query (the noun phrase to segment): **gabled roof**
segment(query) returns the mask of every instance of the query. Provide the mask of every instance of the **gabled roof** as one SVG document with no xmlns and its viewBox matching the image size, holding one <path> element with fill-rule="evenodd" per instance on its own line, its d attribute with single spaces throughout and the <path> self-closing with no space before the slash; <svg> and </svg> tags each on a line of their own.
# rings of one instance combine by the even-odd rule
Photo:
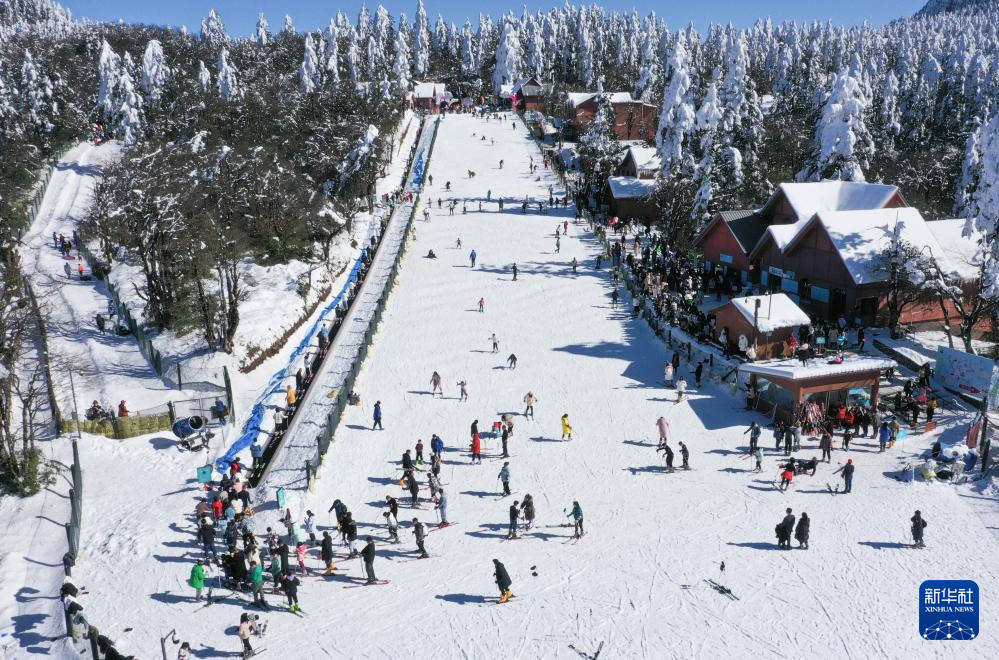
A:
<svg viewBox="0 0 999 660">
<path fill-rule="evenodd" d="M 836 249 L 843 263 L 855 284 L 859 285 L 887 281 L 888 273 L 876 272 L 876 266 L 883 251 L 891 246 L 893 234 L 897 226 L 901 239 L 919 249 L 927 245 L 932 252 L 942 272 L 948 274 L 955 272 L 944 251 L 917 209 L 911 207 L 851 211 L 824 211 L 816 214 L 808 226 L 821 225 Z M 798 244 L 796 240 L 787 246 L 786 252 L 790 252 Z M 802 230 L 796 239 L 802 237 L 808 232 Z"/>
<path fill-rule="evenodd" d="M 972 281 L 977 280 L 980 274 L 979 264 L 982 258 L 982 248 L 980 244 L 981 234 L 976 230 L 968 236 L 963 235 L 967 220 L 958 218 L 925 222 L 927 226 L 940 245 L 943 253 L 953 271 L 952 276 L 961 281 Z"/>
<path fill-rule="evenodd" d="M 425 82 L 417 82 L 414 86 L 413 96 L 417 98 L 431 98 L 436 99 L 442 96 L 446 96 L 447 92 L 445 85 L 443 83 Z"/>
<path fill-rule="evenodd" d="M 510 92 L 515 94 L 521 90 L 525 86 L 530 85 L 544 88 L 543 85 L 533 76 L 521 78 L 514 82 L 510 89 Z"/>
<path fill-rule="evenodd" d="M 657 184 L 656 180 L 640 179 L 634 177 L 612 176 L 608 180 L 608 184 L 610 188 L 612 195 L 615 199 L 642 199 L 647 198 L 653 194 L 657 188 Z"/>
<path fill-rule="evenodd" d="M 572 107 L 577 107 L 599 95 L 595 92 L 567 92 L 566 104 Z M 636 102 L 631 96 L 630 92 L 604 92 L 604 96 L 607 96 L 612 104 Z"/>
<path fill-rule="evenodd" d="M 743 251 L 748 253 L 759 240 L 768 227 L 765 220 L 755 208 L 750 210 L 725 211 L 718 213 L 727 224 Z"/>
<path fill-rule="evenodd" d="M 895 185 L 829 180 L 819 182 L 791 183 L 782 183 L 763 207 L 763 212 L 765 216 L 770 206 L 783 195 L 794 211 L 799 221 L 809 220 L 818 211 L 838 211 L 861 210 L 883 208 L 899 192 Z"/>
<path fill-rule="evenodd" d="M 750 323 L 754 323 L 754 314 L 757 330 L 767 333 L 778 329 L 810 324 L 810 317 L 784 293 L 734 298 L 711 311 L 715 311 L 730 304 Z M 759 312 L 756 311 L 756 300 L 760 301 Z"/>
<path fill-rule="evenodd" d="M 661 159 L 657 148 L 644 146 L 639 147 L 631 146 L 628 150 L 632 155 L 636 163 L 636 167 L 639 172 L 643 171 L 656 170 L 661 169 Z"/>
</svg>

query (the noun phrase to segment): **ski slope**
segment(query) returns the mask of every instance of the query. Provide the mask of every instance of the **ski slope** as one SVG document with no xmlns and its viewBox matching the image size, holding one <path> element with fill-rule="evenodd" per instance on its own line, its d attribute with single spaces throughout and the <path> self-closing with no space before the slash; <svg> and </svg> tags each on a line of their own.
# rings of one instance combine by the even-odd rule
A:
<svg viewBox="0 0 999 660">
<path fill-rule="evenodd" d="M 604 645 L 600 658 L 952 657 L 966 649 L 919 639 L 918 586 L 924 579 L 976 579 L 983 595 L 981 633 L 971 649 L 979 657 L 999 656 L 994 594 L 999 583 L 999 546 L 972 504 L 997 494 L 939 484 L 903 484 L 885 476 L 933 441 L 920 436 L 880 456 L 873 440 L 856 439 L 850 455 L 857 465 L 853 494 L 831 496 L 826 489 L 842 451 L 813 477 L 801 476 L 787 495 L 772 488 L 778 460 L 768 448 L 762 475 L 749 472 L 743 432 L 753 418 L 726 389 L 707 386 L 679 405 L 660 382 L 666 350 L 642 322 L 610 304 L 610 272 L 592 270 L 599 243 L 566 213 L 522 215 L 518 202 L 526 195 L 546 201 L 554 176 L 527 174 L 529 157 L 541 158 L 521 124 L 450 115 L 440 123 L 425 199 L 442 197 L 406 255 L 380 330 L 355 387 L 364 403 L 347 411 L 314 493 L 292 492 L 297 517 L 310 507 L 327 530 L 331 502 L 338 497 L 353 511 L 361 534 L 378 538 L 377 575 L 389 585 L 345 590 L 362 572 L 359 561 L 342 562 L 336 577 L 306 577 L 299 591 L 304 617 L 272 610 L 267 638 L 253 641 L 273 658 L 577 658 Z M 185 581 L 199 549 L 193 538 L 195 456 L 157 453 L 158 438 L 112 448 L 89 441 L 83 451 L 84 471 L 99 471 L 109 487 L 89 490 L 85 527 L 87 612 L 119 641 L 119 649 L 149 657 L 158 654 L 158 637 L 174 626 L 199 658 L 231 655 L 241 647 L 234 631 L 246 598 L 222 592 L 223 602 L 204 610 Z M 442 473 L 452 526 L 428 535 L 429 560 L 416 561 L 408 517 L 434 523 L 434 511 L 400 509 L 400 546 L 383 543 L 382 505 L 387 494 L 406 499 L 398 484 L 400 454 L 436 432 L 447 445 Z M 515 433 L 510 443 L 513 496 L 500 500 L 498 440 L 485 440 L 483 465 L 469 465 L 468 428 L 475 418 L 484 433 L 503 412 L 515 413 Z M 812 517 L 811 550 L 776 551 L 773 530 L 788 506 Z M 658 416 L 669 419 L 674 449 L 681 440 L 690 447 L 692 471 L 665 474 L 654 449 Z M 505 540 L 509 504 L 531 493 L 537 506 L 536 526 L 520 540 Z M 514 599 L 500 607 L 492 577 L 492 558 L 503 560 L 513 580 Z M 912 510 L 919 508 L 928 522 L 926 550 L 905 549 Z M 573 544 L 564 511 L 577 499 L 585 511 L 587 535 Z M 274 524 L 279 516 L 273 501 L 258 502 L 258 530 Z M 535 422 L 519 416 L 528 389 L 538 397 Z M 385 431 L 371 431 L 371 406 L 382 401 Z M 568 412 L 576 438 L 560 443 L 559 417 Z M 444 377 L 444 398 L 430 396 L 429 379 L 435 369 Z M 448 215 L 446 199 L 468 199 L 469 214 Z M 702 582 L 716 578 L 740 598 L 731 601 Z M 571 226 L 556 255 L 554 229 L 565 218 Z M 953 438 L 961 420 L 943 415 L 940 430 Z M 804 438 L 800 457 L 818 456 L 817 441 Z M 459 402 L 456 382 L 468 381 L 469 401 Z M 486 195 L 507 198 L 505 214 Z M 492 355 L 488 338 L 495 331 L 500 353 Z M 520 359 L 516 370 L 505 367 L 510 352 Z M 469 269 L 468 253 L 474 247 L 480 259 Z M 520 274 L 514 283 L 509 266 L 516 261 Z M 760 446 L 773 447 L 766 432 Z"/>
</svg>

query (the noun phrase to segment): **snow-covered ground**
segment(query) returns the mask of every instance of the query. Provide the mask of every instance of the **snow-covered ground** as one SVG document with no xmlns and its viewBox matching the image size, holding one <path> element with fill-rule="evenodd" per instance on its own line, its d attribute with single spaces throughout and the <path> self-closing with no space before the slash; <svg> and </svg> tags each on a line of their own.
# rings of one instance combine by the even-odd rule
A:
<svg viewBox="0 0 999 660">
<path fill-rule="evenodd" d="M 996 504 L 994 485 L 905 484 L 887 477 L 933 441 L 917 435 L 882 455 L 871 440 L 855 439 L 850 456 L 857 465 L 853 494 L 831 496 L 825 486 L 843 453 L 782 495 L 772 487 L 778 457 L 768 455 L 758 476 L 743 457 L 744 430 L 757 415 L 745 412 L 725 387 L 707 386 L 680 405 L 659 381 L 667 351 L 644 324 L 610 303 L 610 273 L 591 269 L 599 244 L 565 213 L 521 215 L 518 202 L 526 195 L 545 200 L 554 176 L 527 174 L 528 158 L 541 159 L 522 125 L 449 115 L 442 123 L 431 163 L 431 197 L 468 199 L 469 214 L 434 207 L 430 224 L 417 223 L 417 239 L 405 258 L 382 325 L 356 386 L 364 405 L 348 410 L 315 492 L 303 498 L 327 529 L 330 502 L 339 497 L 353 510 L 361 533 L 378 538 L 377 572 L 389 585 L 343 590 L 360 576 L 359 561 L 342 562 L 336 577 L 306 577 L 299 594 L 305 616 L 273 610 L 267 638 L 252 642 L 276 657 L 577 658 L 604 645 L 600 658 L 953 657 L 966 649 L 981 657 L 999 655 L 994 597 L 999 581 L 999 545 L 981 505 Z M 200 494 L 193 473 L 204 457 L 178 453 L 168 438 L 150 437 L 123 444 L 84 438 L 84 472 L 101 482 L 86 493 L 80 582 L 87 587 L 86 613 L 125 652 L 156 658 L 161 636 L 174 627 L 199 658 L 234 655 L 241 645 L 233 632 L 248 598 L 227 593 L 209 609 L 195 603 L 186 579 L 199 549 L 193 538 L 193 509 Z M 410 524 L 403 522 L 399 547 L 384 543 L 380 512 L 385 495 L 401 496 L 397 467 L 402 451 L 440 434 L 447 446 L 442 474 L 453 526 L 428 535 L 429 560 L 416 562 Z M 983 597 L 981 634 L 971 650 L 919 638 L 917 597 L 923 579 L 976 579 Z M 504 412 L 514 413 L 515 432 L 510 444 L 513 496 L 500 501 L 498 440 L 486 440 L 483 465 L 469 465 L 468 427 L 476 418 L 483 432 Z M 811 550 L 776 551 L 773 530 L 787 506 L 812 517 Z M 656 453 L 655 420 L 662 414 L 670 421 L 673 447 L 688 444 L 693 471 L 665 474 Z M 534 495 L 538 520 L 520 542 L 505 540 L 508 507 L 526 493 Z M 491 559 L 503 560 L 513 579 L 514 600 L 498 606 Z M 929 523 L 925 551 L 905 547 L 912 510 L 920 509 Z M 587 535 L 573 544 L 564 511 L 576 499 L 585 510 Z M 944 412 L 938 431 L 951 440 L 961 435 L 962 416 Z M 536 422 L 519 416 L 528 390 L 538 397 Z M 259 527 L 274 524 L 276 504 L 258 501 Z M 374 400 L 383 402 L 385 431 L 369 431 Z M 428 382 L 434 369 L 444 377 L 444 398 L 430 396 Z M 739 597 L 734 601 L 708 588 L 703 579 L 719 579 Z M 574 441 L 560 443 L 559 417 L 570 414 Z M 564 219 L 571 225 L 555 254 L 555 225 Z M 434 512 L 425 508 L 400 512 L 433 524 Z M 800 457 L 818 456 L 815 439 L 804 439 Z M 458 401 L 456 382 L 467 380 L 470 401 Z M 498 213 L 494 201 L 498 195 L 507 199 L 506 213 Z M 491 354 L 488 338 L 495 331 L 500 353 Z M 520 360 L 515 370 L 506 367 L 511 352 Z M 468 268 L 471 249 L 479 253 L 475 268 Z M 576 275 L 569 266 L 573 256 L 582 264 Z"/>
</svg>

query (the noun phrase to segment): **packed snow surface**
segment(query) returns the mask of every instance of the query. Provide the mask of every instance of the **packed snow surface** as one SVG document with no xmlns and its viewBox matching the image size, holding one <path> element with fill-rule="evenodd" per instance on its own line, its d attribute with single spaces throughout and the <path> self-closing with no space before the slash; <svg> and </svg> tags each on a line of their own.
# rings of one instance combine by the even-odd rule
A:
<svg viewBox="0 0 999 660">
<path fill-rule="evenodd" d="M 313 494 L 294 491 L 298 521 L 308 506 L 328 529 L 328 507 L 338 497 L 354 512 L 362 534 L 378 538 L 377 574 L 391 584 L 343 590 L 361 574 L 357 561 L 340 562 L 338 576 L 306 576 L 299 591 L 304 617 L 271 610 L 267 638 L 252 642 L 276 658 L 577 658 L 604 645 L 600 658 L 954 657 L 954 646 L 921 640 L 918 617 L 919 584 L 926 579 L 976 579 L 983 595 L 981 635 L 973 642 L 976 657 L 999 657 L 996 608 L 989 605 L 999 585 L 999 546 L 972 491 L 944 484 L 902 483 L 885 476 L 933 441 L 917 435 L 882 455 L 872 440 L 856 439 L 850 456 L 857 466 L 852 495 L 829 495 L 825 483 L 840 483 L 832 470 L 846 459 L 838 448 L 815 476 L 800 476 L 786 495 L 773 489 L 778 462 L 766 433 L 763 472 L 755 475 L 743 455 L 749 421 L 766 422 L 714 383 L 694 392 L 680 405 L 660 381 L 667 350 L 625 305 L 611 306 L 611 272 L 592 269 L 599 243 L 566 212 L 522 215 L 515 200 L 548 198 L 548 186 L 561 187 L 547 170 L 528 174 L 529 157 L 541 158 L 522 125 L 450 115 L 442 121 L 430 168 L 431 223 L 420 223 L 356 387 L 363 404 L 347 411 Z M 192 478 L 207 457 L 182 453 L 169 435 L 118 442 L 85 437 L 82 452 L 87 488 L 79 581 L 87 587 L 86 614 L 126 652 L 158 658 L 160 637 L 173 627 L 199 658 L 236 654 L 241 646 L 234 632 L 249 597 L 220 592 L 223 601 L 203 609 L 185 582 L 198 551 L 192 512 L 201 492 Z M 435 522 L 433 510 L 400 510 L 402 544 L 385 544 L 381 513 L 385 495 L 402 496 L 397 467 L 403 451 L 439 433 L 447 445 L 442 473 L 452 526 L 428 535 L 429 560 L 416 561 L 409 518 Z M 513 496 L 499 500 L 499 440 L 485 439 L 483 465 L 471 465 L 466 447 L 473 419 L 485 433 L 502 412 L 514 413 L 515 431 L 510 444 Z M 788 507 L 811 516 L 811 550 L 776 551 L 773 530 Z M 666 474 L 655 452 L 657 417 L 668 419 L 673 449 L 686 442 L 693 470 Z M 535 497 L 537 524 L 519 540 L 505 540 L 509 506 L 528 492 Z M 513 600 L 497 606 L 493 559 L 503 560 L 513 580 Z M 928 522 L 925 550 L 908 549 L 909 518 L 919 508 Z M 586 536 L 574 544 L 565 511 L 577 499 L 585 512 Z M 258 501 L 258 530 L 275 525 L 278 514 L 274 501 Z M 383 403 L 385 431 L 370 431 L 373 401 Z M 437 207 L 436 199 L 468 199 L 468 214 Z M 526 392 L 537 395 L 536 421 L 521 417 Z M 431 396 L 428 383 L 434 370 L 443 376 L 444 398 Z M 731 600 L 706 585 L 708 577 L 728 586 L 740 600 Z M 562 413 L 569 413 L 574 440 L 560 443 Z M 940 411 L 941 426 L 960 434 L 956 415 Z M 555 226 L 565 219 L 570 230 L 556 253 Z M 818 456 L 816 440 L 805 437 L 800 457 Z M 460 380 L 468 381 L 469 401 L 457 400 Z M 490 334 L 500 341 L 500 352 L 491 354 Z M 508 201 L 505 214 L 496 209 L 498 195 Z M 506 365 L 511 352 L 520 360 L 515 370 Z M 473 248 L 479 256 L 474 269 L 467 258 Z M 471 162 L 478 176 L 466 178 Z"/>
</svg>

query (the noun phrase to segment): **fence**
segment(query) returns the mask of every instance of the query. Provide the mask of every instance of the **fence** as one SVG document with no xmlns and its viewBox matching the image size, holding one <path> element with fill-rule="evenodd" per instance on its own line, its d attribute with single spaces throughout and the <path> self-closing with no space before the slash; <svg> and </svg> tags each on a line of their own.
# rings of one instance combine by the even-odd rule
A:
<svg viewBox="0 0 999 660">
<path fill-rule="evenodd" d="M 421 197 L 421 191 L 416 191 L 403 234 L 403 240 L 397 253 L 383 292 L 365 334 L 357 356 L 340 389 L 329 413 L 322 431 L 316 438 L 316 450 L 312 457 L 304 462 L 307 482 L 310 491 L 315 489 L 315 480 L 319 478 L 319 471 L 324 457 L 328 450 L 349 401 L 349 396 L 382 319 L 389 295 L 394 287 L 402 259 L 407 250 L 407 240 Z M 424 160 L 424 167 L 428 166 L 436 141 L 437 133 L 436 128 Z M 414 156 L 426 125 L 424 124 L 414 144 Z M 407 180 L 415 160 L 411 157 L 406 176 Z"/>
<path fill-rule="evenodd" d="M 42 346 L 41 355 L 41 362 L 45 376 L 47 397 L 49 401 L 50 409 L 57 434 L 62 431 L 63 423 L 61 414 L 56 395 L 51 372 L 50 355 L 48 345 L 48 333 L 35 295 L 32 288 L 26 278 L 22 278 L 22 283 L 32 309 L 32 313 L 35 317 Z"/>
</svg>

